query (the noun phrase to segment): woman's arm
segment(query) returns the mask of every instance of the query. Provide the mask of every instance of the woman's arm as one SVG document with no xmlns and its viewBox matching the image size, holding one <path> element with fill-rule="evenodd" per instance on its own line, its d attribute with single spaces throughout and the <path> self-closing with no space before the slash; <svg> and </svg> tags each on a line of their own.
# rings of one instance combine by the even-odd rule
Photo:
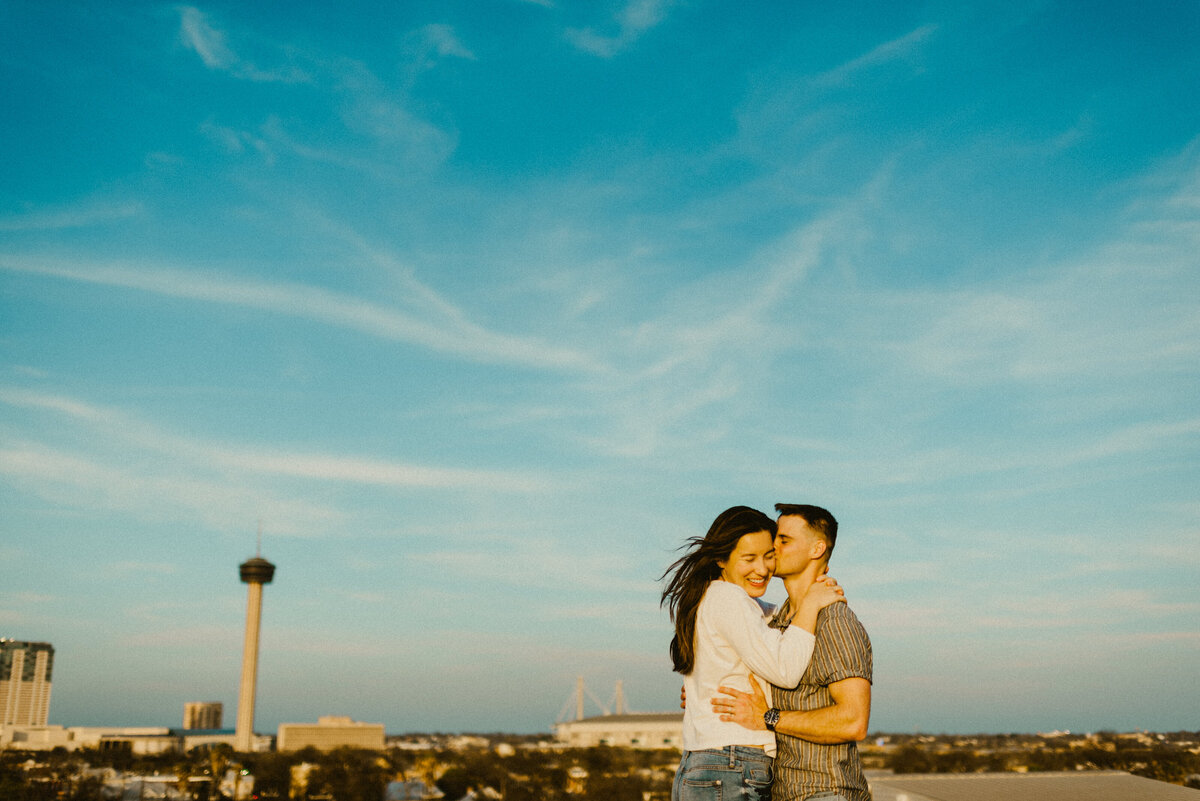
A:
<svg viewBox="0 0 1200 801">
<path fill-rule="evenodd" d="M 793 596 L 789 587 L 790 608 L 794 611 L 789 625 L 798 626 L 811 633 L 815 633 L 817 616 L 821 609 L 833 603 L 845 602 L 844 592 L 834 579 L 826 575 L 821 575 L 801 594 Z"/>
<path fill-rule="evenodd" d="M 770 628 L 756 603 L 741 588 L 722 582 L 715 582 L 709 588 L 704 601 L 707 623 L 735 652 L 740 659 L 757 675 L 774 684 L 782 686 L 796 686 L 811 659 L 815 638 L 811 632 L 797 626 L 782 630 Z"/>
</svg>

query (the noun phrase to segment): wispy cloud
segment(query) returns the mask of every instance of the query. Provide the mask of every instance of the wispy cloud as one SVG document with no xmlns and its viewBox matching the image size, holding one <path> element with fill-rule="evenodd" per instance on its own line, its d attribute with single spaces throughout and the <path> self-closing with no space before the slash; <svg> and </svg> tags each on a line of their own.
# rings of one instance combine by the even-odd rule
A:
<svg viewBox="0 0 1200 801">
<path fill-rule="evenodd" d="M 238 155 L 249 152 L 257 154 L 267 166 L 276 164 L 277 154 L 266 138 L 260 135 L 219 125 L 209 119 L 201 124 L 199 129 L 201 133 L 226 153 Z"/>
<path fill-rule="evenodd" d="M 149 451 L 186 458 L 206 465 L 208 469 L 232 468 L 248 473 L 323 481 L 397 487 L 452 488 L 485 487 L 491 490 L 520 492 L 546 488 L 550 483 L 545 477 L 513 472 L 427 467 L 359 458 L 232 447 L 208 442 L 166 431 L 115 409 L 98 407 L 71 399 L 0 386 L 0 403 L 58 413 L 99 428 L 105 433 Z M 56 456 L 33 446 L 26 450 L 9 451 L 0 462 L 0 471 L 7 463 L 10 472 L 19 472 L 19 465 L 59 473 L 74 462 L 81 474 L 95 473 L 103 469 L 64 455 Z"/>
<path fill-rule="evenodd" d="M 512 473 L 427 467 L 364 459 L 290 453 L 271 454 L 229 451 L 211 454 L 214 462 L 254 472 L 319 480 L 397 487 L 458 488 L 477 486 L 500 491 L 529 491 L 546 488 L 546 479 Z"/>
<path fill-rule="evenodd" d="M 902 36 L 878 45 L 866 53 L 812 78 L 810 84 L 821 89 L 847 85 L 856 76 L 873 68 L 894 62 L 912 58 L 938 31 L 938 25 L 928 24 L 919 27 Z"/>
<path fill-rule="evenodd" d="M 606 360 L 620 367 L 616 374 L 599 376 L 589 383 L 589 395 L 597 405 L 597 417 L 607 422 L 585 440 L 590 446 L 605 453 L 642 457 L 683 448 L 700 452 L 726 438 L 729 428 L 723 416 L 749 388 L 767 379 L 774 364 L 796 345 L 780 333 L 791 335 L 790 327 L 777 324 L 788 316 L 801 286 L 863 222 L 864 205 L 860 193 L 853 193 L 821 215 L 796 226 L 731 268 L 685 284 L 661 299 L 648 318 L 631 325 L 610 343 Z"/>
<path fill-rule="evenodd" d="M 441 128 L 415 113 L 410 107 L 407 96 L 409 89 L 397 89 L 386 84 L 364 63 L 351 59 L 338 59 L 330 66 L 338 112 L 347 129 L 385 148 L 384 152 L 374 154 L 376 170 L 381 162 L 387 163 L 389 157 L 398 158 L 411 168 L 427 169 L 441 163 L 453 153 L 458 140 L 453 131 Z M 415 56 L 410 81 L 426 69 L 420 59 L 426 56 Z M 295 148 L 303 155 L 327 151 L 304 146 Z M 282 125 L 276 121 L 271 125 L 281 139 Z"/>
<path fill-rule="evenodd" d="M 570 29 L 566 31 L 566 38 L 579 49 L 602 58 L 611 58 L 630 46 L 640 37 L 663 21 L 674 0 L 630 0 L 616 17 L 617 32 L 612 35 L 602 35 L 590 28 L 582 29 Z"/>
<path fill-rule="evenodd" d="M 337 510 L 311 503 L 299 495 L 286 497 L 236 478 L 220 480 L 199 478 L 187 469 L 171 468 L 161 463 L 143 471 L 115 465 L 120 456 L 111 460 L 65 452 L 34 442 L 17 442 L 0 449 L 0 475 L 37 496 L 69 508 L 86 508 L 95 513 L 126 512 L 145 520 L 185 518 L 198 521 L 218 532 L 244 529 L 245 521 L 265 517 L 271 520 L 273 529 L 290 536 L 320 536 L 339 529 L 346 516 Z"/>
<path fill-rule="evenodd" d="M 1132 246 L 1139 233 L 1132 229 L 1118 234 L 1118 240 L 1074 264 L 1059 265 L 1027 275 L 1024 280 L 1010 277 L 1008 289 L 901 296 L 891 299 L 908 309 L 907 319 L 919 328 L 912 337 L 894 329 L 887 350 L 915 370 L 959 383 L 1060 380 L 1064 377 L 1135 375 L 1148 369 L 1161 370 L 1171 363 L 1183 367 L 1200 357 L 1200 317 L 1181 291 L 1191 283 L 1194 265 L 1176 261 L 1159 244 L 1151 251 Z M 1180 260 L 1184 251 L 1200 244 L 1200 235 L 1190 242 L 1179 240 L 1173 257 Z"/>
<path fill-rule="evenodd" d="M 894 364 L 957 388 L 1007 383 L 1029 386 L 1103 381 L 1114 387 L 1122 380 L 1157 374 L 1166 376 L 1187 374 L 1200 359 L 1200 311 L 1195 292 L 1200 236 L 1200 178 L 1200 145 L 1194 144 L 1128 189 L 1133 198 L 1100 234 L 1061 258 L 1006 271 L 1003 280 L 935 290 L 858 293 L 844 308 L 859 317 L 855 324 L 864 340 L 872 335 L 878 344 L 862 343 Z M 892 233 L 882 228 L 876 234 L 883 239 Z"/>
<path fill-rule="evenodd" d="M 228 44 L 228 35 L 213 25 L 205 14 L 195 7 L 183 6 L 179 8 L 180 18 L 180 35 L 185 45 L 195 52 L 209 69 L 228 73 L 237 78 L 259 82 L 286 82 L 290 83 L 308 81 L 308 76 L 296 66 L 285 66 L 270 70 L 264 70 L 239 56 Z"/>
<path fill-rule="evenodd" d="M 54 414 L 86 427 L 80 438 L 67 433 L 68 442 L 84 441 L 86 446 L 54 446 L 28 438 L 7 440 L 0 449 L 0 474 L 9 485 L 67 509 L 86 508 L 97 514 L 125 513 L 149 522 L 185 518 L 218 532 L 244 530 L 246 520 L 269 519 L 273 531 L 285 536 L 326 537 L 345 531 L 358 512 L 351 506 L 339 506 L 340 488 L 381 487 L 407 492 L 416 489 L 449 489 L 490 493 L 542 492 L 553 483 L 546 477 L 524 472 L 430 467 L 375 459 L 231 446 L 176 434 L 112 408 L 101 408 L 71 399 L 0 388 L 1 404 Z M 64 432 L 50 419 L 46 427 Z"/>
<path fill-rule="evenodd" d="M 0 386 L 0 402 L 11 406 L 50 411 L 91 423 L 112 425 L 120 423 L 121 417 L 112 411 L 100 408 L 74 399 Z"/>
<path fill-rule="evenodd" d="M 414 62 L 422 69 L 432 68 L 438 60 L 449 57 L 470 60 L 476 60 L 475 54 L 461 42 L 452 26 L 445 24 L 428 24 L 408 33 L 405 38 L 405 48 Z"/>
<path fill-rule="evenodd" d="M 245 80 L 261 82 L 311 83 L 315 88 L 314 96 L 328 99 L 348 130 L 366 140 L 367 149 L 377 148 L 368 154 L 362 153 L 362 142 L 330 145 L 328 136 L 317 138 L 300 132 L 303 123 L 290 115 L 285 123 L 278 114 L 266 113 L 264 122 L 254 130 L 234 129 L 208 119 L 200 129 L 228 153 L 257 153 L 270 166 L 284 153 L 375 175 L 391 161 L 399 161 L 408 169 L 429 169 L 452 154 L 458 141 L 453 131 L 440 128 L 413 111 L 407 101 L 411 86 L 401 89 L 385 84 L 361 59 L 333 56 L 308 56 L 306 69 L 291 65 L 265 71 L 238 54 L 228 43 L 229 36 L 199 10 L 181 6 L 181 39 L 209 68 Z M 463 44 L 451 26 L 431 23 L 404 36 L 409 83 L 444 59 L 476 60 L 473 52 Z M 296 59 L 295 51 L 287 50 L 281 58 Z M 277 45 L 266 45 L 266 49 L 285 50 Z"/>
<path fill-rule="evenodd" d="M 842 91 L 853 90 L 866 83 L 887 86 L 920 70 L 918 58 L 925 46 L 934 39 L 939 27 L 935 25 L 923 25 L 895 39 L 881 43 L 865 53 L 827 70 L 806 75 L 796 74 L 786 67 L 770 69 L 756 76 L 746 100 L 735 113 L 740 135 L 729 145 L 735 151 L 773 165 L 772 173 L 807 175 L 810 170 L 821 171 L 822 166 L 841 157 L 839 153 L 853 135 L 838 129 L 848 127 L 852 129 L 862 123 L 841 119 L 844 112 L 836 98 Z M 805 154 L 799 159 L 792 154 L 794 148 Z M 789 182 L 786 190 L 793 194 L 796 187 Z M 913 65 L 906 72 L 902 66 L 906 61 Z M 836 135 L 824 135 L 825 131 L 837 131 Z M 793 147 L 780 147 L 790 141 Z"/>
<path fill-rule="evenodd" d="M 144 210 L 141 202 L 97 202 L 87 202 L 74 206 L 37 209 L 18 214 L 0 216 L 0 230 L 9 232 L 82 228 L 106 224 L 138 216 Z"/>
<path fill-rule="evenodd" d="M 226 44 L 224 34 L 211 26 L 202 12 L 195 8 L 186 6 L 179 9 L 181 17 L 181 33 L 185 41 L 201 58 L 208 67 L 215 69 L 228 69 L 236 63 L 236 57 Z"/>
<path fill-rule="evenodd" d="M 1177 544 L 1149 544 L 1142 551 L 1143 560 L 1156 566 L 1186 569 L 1200 569 L 1200 549 L 1195 548 L 1195 543 L 1200 541 L 1200 531 L 1194 528 L 1181 533 L 1181 542 Z"/>
<path fill-rule="evenodd" d="M 113 286 L 192 300 L 259 309 L 353 330 L 380 339 L 406 342 L 470 361 L 519 365 L 528 368 L 593 372 L 602 367 L 585 353 L 528 338 L 491 331 L 466 319 L 465 315 L 447 315 L 438 308 L 421 317 L 344 294 L 306 285 L 269 282 L 176 269 L 53 260 L 34 257 L 0 255 L 0 270 L 26 272 L 75 281 Z"/>
</svg>

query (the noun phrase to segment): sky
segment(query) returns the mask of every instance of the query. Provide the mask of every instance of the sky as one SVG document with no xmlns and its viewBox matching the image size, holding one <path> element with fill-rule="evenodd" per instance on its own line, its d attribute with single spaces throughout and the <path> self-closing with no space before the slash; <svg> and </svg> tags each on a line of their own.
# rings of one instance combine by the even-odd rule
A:
<svg viewBox="0 0 1200 801">
<path fill-rule="evenodd" d="M 180 726 L 185 701 L 220 701 L 234 726 L 247 594 L 236 567 L 259 551 L 278 566 L 263 601 L 256 729 L 340 714 L 402 732 L 549 732 L 584 676 L 589 715 L 612 709 L 618 681 L 631 711 L 678 709 L 660 577 L 684 544 L 731 504 L 818 503 L 842 526 L 831 569 L 873 639 L 873 732 L 1194 731 L 1200 695 L 1200 8 L 1192 2 L 727 3 L 703 0 L 471 0 L 265 4 L 6 1 L 0 15 L 0 636 L 54 644 L 53 725 Z"/>
</svg>

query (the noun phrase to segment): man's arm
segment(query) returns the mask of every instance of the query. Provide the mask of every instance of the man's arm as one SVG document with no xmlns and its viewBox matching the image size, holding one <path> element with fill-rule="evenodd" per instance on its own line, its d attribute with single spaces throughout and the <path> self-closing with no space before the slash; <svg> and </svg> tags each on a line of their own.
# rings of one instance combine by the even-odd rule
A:
<svg viewBox="0 0 1200 801">
<path fill-rule="evenodd" d="M 866 737 L 869 725 L 871 684 L 863 677 L 850 677 L 830 684 L 828 688 L 833 701 L 831 705 L 808 711 L 782 711 L 775 732 L 822 744 L 835 744 L 860 741 Z M 755 692 L 749 693 L 722 686 L 717 691 L 729 697 L 715 697 L 712 702 L 714 711 L 718 712 L 722 720 L 735 722 L 747 728 L 761 730 L 765 729 L 763 714 L 767 708 L 764 695 L 753 682 Z"/>
<path fill-rule="evenodd" d="M 808 711 L 781 711 L 780 719 L 776 726 L 776 732 L 821 744 L 836 744 L 863 740 L 867 735 L 870 715 L 871 683 L 860 677 L 850 677 L 830 684 L 828 688 L 833 700 L 831 705 Z"/>
</svg>

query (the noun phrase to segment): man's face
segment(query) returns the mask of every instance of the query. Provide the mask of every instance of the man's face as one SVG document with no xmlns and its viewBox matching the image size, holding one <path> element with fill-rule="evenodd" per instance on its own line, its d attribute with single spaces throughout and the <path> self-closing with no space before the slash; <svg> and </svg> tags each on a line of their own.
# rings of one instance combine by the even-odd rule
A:
<svg viewBox="0 0 1200 801">
<path fill-rule="evenodd" d="M 810 527 L 805 519 L 797 515 L 786 515 L 778 518 L 778 527 L 775 539 L 776 575 L 783 577 L 801 573 L 808 567 L 813 559 L 819 557 L 823 550 L 816 547 L 824 542 L 820 536 Z"/>
</svg>

